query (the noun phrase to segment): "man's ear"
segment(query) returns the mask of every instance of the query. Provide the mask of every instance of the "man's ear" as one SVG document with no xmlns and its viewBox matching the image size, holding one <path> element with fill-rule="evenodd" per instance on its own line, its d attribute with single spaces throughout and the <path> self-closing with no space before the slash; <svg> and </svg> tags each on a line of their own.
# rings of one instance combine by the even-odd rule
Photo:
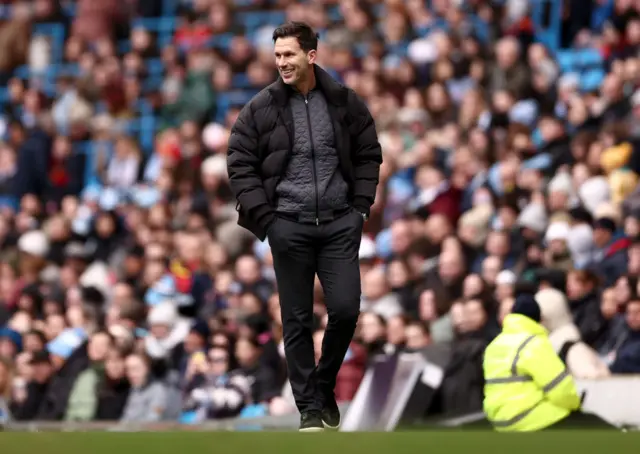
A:
<svg viewBox="0 0 640 454">
<path fill-rule="evenodd" d="M 315 50 L 310 50 L 307 54 L 308 63 L 311 64 L 315 63 L 315 61 L 317 57 L 317 51 Z"/>
</svg>

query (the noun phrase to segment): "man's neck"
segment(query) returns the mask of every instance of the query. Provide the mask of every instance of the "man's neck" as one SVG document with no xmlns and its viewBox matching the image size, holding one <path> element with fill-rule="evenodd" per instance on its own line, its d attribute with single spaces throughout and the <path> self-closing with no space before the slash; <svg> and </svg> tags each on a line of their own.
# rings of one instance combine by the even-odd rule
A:
<svg viewBox="0 0 640 454">
<path fill-rule="evenodd" d="M 296 86 L 296 90 L 300 92 L 301 94 L 306 96 L 316 85 L 316 80 L 315 73 L 312 69 L 309 73 L 307 78 L 303 81 L 302 81 Z"/>
</svg>

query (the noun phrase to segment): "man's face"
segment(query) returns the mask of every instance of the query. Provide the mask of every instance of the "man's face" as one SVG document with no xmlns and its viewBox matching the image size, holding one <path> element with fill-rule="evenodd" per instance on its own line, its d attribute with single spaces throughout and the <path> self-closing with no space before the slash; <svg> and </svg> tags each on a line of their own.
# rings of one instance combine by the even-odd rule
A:
<svg viewBox="0 0 640 454">
<path fill-rule="evenodd" d="M 593 238 L 594 242 L 597 247 L 601 248 L 605 247 L 611 238 L 611 232 L 605 229 L 601 228 L 595 228 L 593 234 Z"/>
<path fill-rule="evenodd" d="M 315 61 L 316 57 L 316 51 L 312 50 L 305 52 L 300 46 L 297 37 L 288 37 L 284 38 L 278 38 L 275 43 L 274 52 L 278 70 L 284 82 L 289 85 L 296 85 L 302 81 L 306 80 L 309 71 L 312 71 L 312 65 Z"/>
</svg>

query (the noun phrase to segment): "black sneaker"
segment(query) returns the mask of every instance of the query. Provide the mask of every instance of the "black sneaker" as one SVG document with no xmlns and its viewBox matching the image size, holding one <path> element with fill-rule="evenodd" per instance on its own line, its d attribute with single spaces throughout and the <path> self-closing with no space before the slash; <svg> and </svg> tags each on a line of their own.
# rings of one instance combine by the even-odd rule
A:
<svg viewBox="0 0 640 454">
<path fill-rule="evenodd" d="M 324 431 L 323 420 L 319 411 L 309 411 L 301 414 L 301 420 L 299 428 L 299 432 L 320 432 Z"/>
<path fill-rule="evenodd" d="M 334 397 L 330 395 L 330 397 L 326 399 L 321 415 L 323 424 L 325 428 L 333 430 L 337 430 L 339 428 L 341 421 L 341 417 L 340 412 Z"/>
</svg>

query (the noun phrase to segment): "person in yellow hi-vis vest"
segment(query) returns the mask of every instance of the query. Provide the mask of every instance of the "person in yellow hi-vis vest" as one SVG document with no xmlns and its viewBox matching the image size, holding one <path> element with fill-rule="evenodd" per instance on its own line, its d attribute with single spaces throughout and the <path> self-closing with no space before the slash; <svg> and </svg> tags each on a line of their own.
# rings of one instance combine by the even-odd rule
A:
<svg viewBox="0 0 640 454">
<path fill-rule="evenodd" d="M 546 329 L 540 323 L 541 315 L 540 308 L 533 295 L 523 294 L 518 296 L 511 313 L 504 318 L 502 333 L 486 348 L 483 365 L 485 382 L 484 412 L 495 430 L 506 432 L 523 432 L 543 430 L 548 428 L 593 427 L 612 428 L 609 424 L 595 415 L 580 412 L 581 402 L 574 380 L 550 343 Z"/>
</svg>

